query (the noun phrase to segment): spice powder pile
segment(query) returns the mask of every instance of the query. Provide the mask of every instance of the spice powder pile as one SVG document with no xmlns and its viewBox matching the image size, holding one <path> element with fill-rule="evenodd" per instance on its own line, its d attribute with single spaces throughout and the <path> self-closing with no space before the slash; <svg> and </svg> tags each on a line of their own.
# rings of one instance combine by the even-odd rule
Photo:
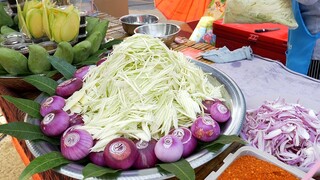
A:
<svg viewBox="0 0 320 180">
<path fill-rule="evenodd" d="M 243 156 L 242 156 L 234 161 L 219 177 L 218 180 L 243 179 L 268 180 L 298 180 L 298 178 L 287 171 L 275 165 L 257 158 L 253 156 L 247 155 Z"/>
</svg>

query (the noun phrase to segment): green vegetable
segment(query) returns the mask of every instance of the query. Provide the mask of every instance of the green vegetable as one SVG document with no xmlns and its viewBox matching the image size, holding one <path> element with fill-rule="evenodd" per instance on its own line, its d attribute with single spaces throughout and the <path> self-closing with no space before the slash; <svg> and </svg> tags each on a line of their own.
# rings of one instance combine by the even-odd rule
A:
<svg viewBox="0 0 320 180">
<path fill-rule="evenodd" d="M 72 78 L 76 70 L 76 67 L 72 65 L 64 60 L 61 59 L 54 56 L 51 56 L 50 55 L 49 60 L 52 65 L 58 72 L 62 74 L 65 79 L 69 79 Z"/>
<path fill-rule="evenodd" d="M 91 50 L 91 46 L 92 46 L 90 41 L 84 40 L 77 44 L 73 47 L 74 58 L 73 63 L 76 64 L 86 60 L 90 55 Z"/>
<path fill-rule="evenodd" d="M 0 3 L 0 27 L 5 25 L 8 26 L 12 26 L 14 24 L 13 19 L 9 16 L 5 10 L 4 4 L 2 3 Z"/>
<path fill-rule="evenodd" d="M 200 112 L 201 113 L 202 100 L 211 98 L 215 98 L 223 100 L 220 90 L 221 86 L 214 86 L 210 83 L 206 74 L 199 68 L 188 61 L 182 53 L 169 50 L 167 46 L 160 40 L 147 35 L 138 34 L 127 38 L 120 44 L 116 45 L 111 56 L 109 56 L 107 61 L 98 66 L 91 68 L 81 90 L 78 91 L 66 100 L 66 105 L 63 110 L 85 114 L 86 124 L 82 127 L 92 134 L 95 139 L 99 139 L 92 150 L 95 151 L 101 151 L 111 139 L 122 136 L 144 140 L 148 142 L 151 138 L 158 139 L 175 127 L 189 127 Z"/>
<path fill-rule="evenodd" d="M 25 180 L 30 179 L 32 175 L 38 173 L 46 171 L 54 168 L 57 167 L 70 163 L 70 161 L 64 158 L 59 152 L 54 151 L 38 157 L 33 160 L 23 171 L 19 177 L 19 180 Z"/>
<path fill-rule="evenodd" d="M 23 80 L 34 86 L 41 91 L 46 93 L 51 96 L 53 96 L 58 85 L 58 82 L 57 82 L 51 78 L 45 76 L 39 75 L 32 75 L 24 78 Z"/>
<path fill-rule="evenodd" d="M 12 49 L 7 48 L 3 47 L 0 47 L 0 63 L 3 68 L 10 74 L 13 75 L 20 75 L 29 74 L 30 72 L 28 69 L 28 63 L 27 59 L 24 55 L 19 52 Z"/>
<path fill-rule="evenodd" d="M 177 177 L 177 178 L 185 180 L 194 180 L 195 178 L 195 174 L 194 170 L 191 166 L 189 162 L 184 159 L 182 159 L 178 161 L 173 163 L 158 164 L 159 167 L 164 170 L 172 173 L 176 175 Z"/>
<path fill-rule="evenodd" d="M 19 25 L 19 19 L 18 15 L 15 15 L 13 19 L 15 25 Z"/>
<path fill-rule="evenodd" d="M 11 122 L 11 123 L 0 125 L 0 133 L 6 134 L 17 138 L 21 140 L 28 140 L 32 141 L 39 140 L 43 140 L 55 145 L 59 145 L 60 139 L 58 138 L 50 138 L 43 134 L 39 126 L 24 122 Z M 42 116 L 39 113 L 40 117 Z"/>
<path fill-rule="evenodd" d="M 5 25 L 1 27 L 1 34 L 5 35 L 8 34 L 15 32 L 17 32 L 17 31 Z"/>
<path fill-rule="evenodd" d="M 101 33 L 102 36 L 99 42 L 101 43 L 104 39 L 108 28 L 109 21 L 105 19 L 103 20 L 101 20 L 94 28 L 92 32 L 92 33 L 97 32 L 97 31 Z"/>
<path fill-rule="evenodd" d="M 94 164 L 90 163 L 89 163 L 83 168 L 82 172 L 85 180 L 86 179 L 91 177 L 95 177 L 108 176 L 106 177 L 111 178 L 113 176 L 118 176 L 116 175 L 120 174 L 119 170 L 110 169 L 105 167 L 98 166 Z"/>
<path fill-rule="evenodd" d="M 8 73 L 0 63 L 0 73 L 1 75 L 5 74 L 9 74 Z"/>
<path fill-rule="evenodd" d="M 54 52 L 54 56 L 64 60 L 69 63 L 72 64 L 74 57 L 74 55 L 71 44 L 68 42 L 63 41 L 59 43 L 55 53 Z"/>
<path fill-rule="evenodd" d="M 40 45 L 36 44 L 33 44 L 28 46 L 29 50 L 28 65 L 29 69 L 32 73 L 37 74 L 45 73 L 46 71 L 50 71 L 51 67 L 51 64 L 48 59 L 49 54 L 48 53 L 46 49 Z"/>
<path fill-rule="evenodd" d="M 3 42 L 5 41 L 3 40 L 5 40 L 3 36 L 0 36 L 0 43 Z"/>
<path fill-rule="evenodd" d="M 103 37 L 101 33 L 102 32 L 97 31 L 95 32 L 93 32 L 90 36 L 86 38 L 86 40 L 91 42 L 91 46 L 90 53 L 91 55 L 95 53 L 99 50 L 101 44 L 101 40 Z"/>
<path fill-rule="evenodd" d="M 198 144 L 199 149 L 206 149 L 211 152 L 216 152 L 221 149 L 221 147 L 227 144 L 230 144 L 235 142 L 241 144 L 246 144 L 246 142 L 241 138 L 236 135 L 225 135 L 221 134 L 216 140 L 209 143 L 205 143 L 201 142 Z"/>
<path fill-rule="evenodd" d="M 87 24 L 86 27 L 87 35 L 90 36 L 94 28 L 99 22 L 99 18 L 95 17 L 93 17 L 87 16 L 86 19 Z"/>
<path fill-rule="evenodd" d="M 40 110 L 40 104 L 32 100 L 20 98 L 13 97 L 11 96 L 7 96 L 3 95 L 2 97 L 9 102 L 13 103 L 18 109 L 26 113 L 30 116 L 36 118 L 42 118 L 42 117 L 39 112 Z"/>
</svg>

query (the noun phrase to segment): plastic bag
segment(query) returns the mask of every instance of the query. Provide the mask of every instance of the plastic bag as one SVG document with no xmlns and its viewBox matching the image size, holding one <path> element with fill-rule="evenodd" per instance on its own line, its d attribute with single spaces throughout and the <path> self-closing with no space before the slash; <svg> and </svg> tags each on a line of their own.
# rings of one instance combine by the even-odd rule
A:
<svg viewBox="0 0 320 180">
<path fill-rule="evenodd" d="M 291 0 L 228 0 L 227 3 L 224 18 L 224 23 L 277 23 L 285 25 L 293 29 L 299 27 L 294 17 Z"/>
<path fill-rule="evenodd" d="M 226 0 L 212 0 L 212 1 L 202 17 L 199 21 L 197 25 L 189 39 L 192 41 L 199 42 L 205 42 L 214 45 L 215 43 L 215 37 L 216 37 L 212 32 L 212 25 L 214 21 L 222 18 L 224 14 Z"/>
</svg>

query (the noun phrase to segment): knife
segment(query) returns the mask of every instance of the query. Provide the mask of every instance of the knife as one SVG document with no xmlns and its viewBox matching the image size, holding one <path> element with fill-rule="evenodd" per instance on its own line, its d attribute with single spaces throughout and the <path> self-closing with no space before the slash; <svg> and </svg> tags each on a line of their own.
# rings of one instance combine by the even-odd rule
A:
<svg viewBox="0 0 320 180">
<path fill-rule="evenodd" d="M 253 30 L 257 33 L 260 33 L 273 31 L 280 30 L 280 28 L 267 28 L 263 29 L 259 29 Z"/>
</svg>

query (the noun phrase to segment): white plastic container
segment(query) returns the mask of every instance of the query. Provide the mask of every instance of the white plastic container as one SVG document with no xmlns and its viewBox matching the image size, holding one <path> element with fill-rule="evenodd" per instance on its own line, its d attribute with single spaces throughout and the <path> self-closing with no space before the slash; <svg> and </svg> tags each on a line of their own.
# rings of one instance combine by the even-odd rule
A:
<svg viewBox="0 0 320 180">
<path fill-rule="evenodd" d="M 239 149 L 233 154 L 232 153 L 227 156 L 224 160 L 224 162 L 223 166 L 221 166 L 217 172 L 212 172 L 204 179 L 207 180 L 216 180 L 233 162 L 240 157 L 246 155 L 250 155 L 275 165 L 283 169 L 301 179 L 302 178 L 307 174 L 303 171 L 297 168 L 288 165 L 280 161 L 275 157 L 267 153 L 253 147 L 248 146 L 244 146 Z"/>
</svg>

